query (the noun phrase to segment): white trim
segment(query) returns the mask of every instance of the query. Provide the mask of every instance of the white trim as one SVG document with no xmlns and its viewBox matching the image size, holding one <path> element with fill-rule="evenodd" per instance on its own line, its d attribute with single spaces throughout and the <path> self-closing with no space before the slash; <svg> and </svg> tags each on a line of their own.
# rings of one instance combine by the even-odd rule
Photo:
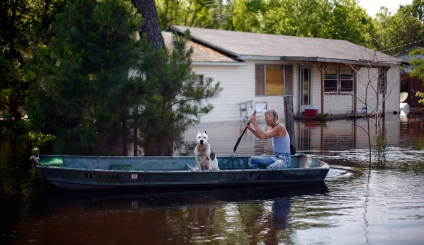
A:
<svg viewBox="0 0 424 245">
<path fill-rule="evenodd" d="M 192 65 L 207 66 L 245 66 L 246 64 L 247 63 L 241 62 L 208 62 L 204 62 L 194 61 L 193 60 Z"/>
<path fill-rule="evenodd" d="M 281 57 L 277 56 L 261 56 L 249 55 L 243 56 L 245 55 L 238 56 L 239 59 L 246 60 L 256 60 L 260 61 L 264 60 L 279 61 L 281 60 Z"/>
</svg>

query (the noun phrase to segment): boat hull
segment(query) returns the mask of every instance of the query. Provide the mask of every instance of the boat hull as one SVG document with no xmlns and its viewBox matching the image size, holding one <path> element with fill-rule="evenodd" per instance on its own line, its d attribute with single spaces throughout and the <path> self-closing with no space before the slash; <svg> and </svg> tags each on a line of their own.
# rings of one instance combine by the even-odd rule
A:
<svg viewBox="0 0 424 245">
<path fill-rule="evenodd" d="M 55 160 L 62 159 L 62 163 L 50 164 L 41 157 L 40 162 L 36 166 L 50 183 L 66 189 L 94 189 L 117 188 L 194 188 L 263 185 L 288 183 L 323 182 L 329 170 L 329 164 L 304 155 L 293 156 L 294 167 L 280 170 L 256 169 L 248 169 L 248 157 L 220 157 L 219 162 L 220 170 L 212 170 L 200 171 L 196 169 L 194 157 L 90 157 L 54 156 Z M 47 159 L 52 157 L 48 155 Z"/>
</svg>

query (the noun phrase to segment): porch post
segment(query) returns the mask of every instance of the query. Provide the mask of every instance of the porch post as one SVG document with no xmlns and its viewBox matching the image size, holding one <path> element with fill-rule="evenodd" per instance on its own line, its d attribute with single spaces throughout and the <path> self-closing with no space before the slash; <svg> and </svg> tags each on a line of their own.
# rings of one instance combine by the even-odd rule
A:
<svg viewBox="0 0 424 245">
<path fill-rule="evenodd" d="M 383 76 L 384 77 L 383 84 L 382 89 L 383 87 L 382 96 L 382 115 L 385 116 L 385 103 L 386 99 L 387 85 L 388 82 L 387 73 L 390 68 L 391 67 L 385 66 L 387 67 L 382 68 Z M 378 111 L 377 112 L 378 114 Z"/>
<path fill-rule="evenodd" d="M 317 66 L 321 73 L 321 114 L 324 114 L 324 77 L 325 71 L 327 67 L 326 65 L 318 64 Z"/>
<path fill-rule="evenodd" d="M 354 101 L 353 110 L 353 115 L 356 120 L 357 116 L 357 75 L 361 66 L 357 65 L 352 65 L 352 67 L 354 70 L 354 90 L 353 97 Z"/>
<path fill-rule="evenodd" d="M 296 148 L 294 124 L 293 107 L 293 96 L 284 96 L 284 105 L 285 121 L 285 125 L 287 132 L 288 133 L 290 137 L 290 141 L 291 145 L 295 146 Z"/>
</svg>

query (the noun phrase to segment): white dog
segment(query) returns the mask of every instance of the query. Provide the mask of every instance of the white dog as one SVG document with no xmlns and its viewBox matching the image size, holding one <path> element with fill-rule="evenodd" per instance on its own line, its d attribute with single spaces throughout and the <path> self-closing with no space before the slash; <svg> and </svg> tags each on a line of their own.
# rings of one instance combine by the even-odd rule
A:
<svg viewBox="0 0 424 245">
<path fill-rule="evenodd" d="M 208 138 L 206 131 L 204 133 L 200 133 L 200 131 L 197 135 L 197 144 L 195 148 L 194 153 L 199 170 L 219 170 L 218 163 L 217 159 L 214 152 L 212 151 L 209 143 L 207 142 Z"/>
</svg>

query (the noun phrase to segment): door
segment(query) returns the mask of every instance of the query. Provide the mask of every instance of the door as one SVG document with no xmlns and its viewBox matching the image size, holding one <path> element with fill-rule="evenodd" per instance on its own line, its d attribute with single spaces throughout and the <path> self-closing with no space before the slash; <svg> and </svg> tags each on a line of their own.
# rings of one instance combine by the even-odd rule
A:
<svg viewBox="0 0 424 245">
<path fill-rule="evenodd" d="M 300 100 L 300 112 L 304 112 L 304 109 L 309 107 L 311 104 L 311 97 L 312 77 L 312 69 L 309 67 L 301 67 L 300 70 L 300 77 L 299 75 L 300 82 L 299 86 L 300 90 L 299 96 Z"/>
</svg>

